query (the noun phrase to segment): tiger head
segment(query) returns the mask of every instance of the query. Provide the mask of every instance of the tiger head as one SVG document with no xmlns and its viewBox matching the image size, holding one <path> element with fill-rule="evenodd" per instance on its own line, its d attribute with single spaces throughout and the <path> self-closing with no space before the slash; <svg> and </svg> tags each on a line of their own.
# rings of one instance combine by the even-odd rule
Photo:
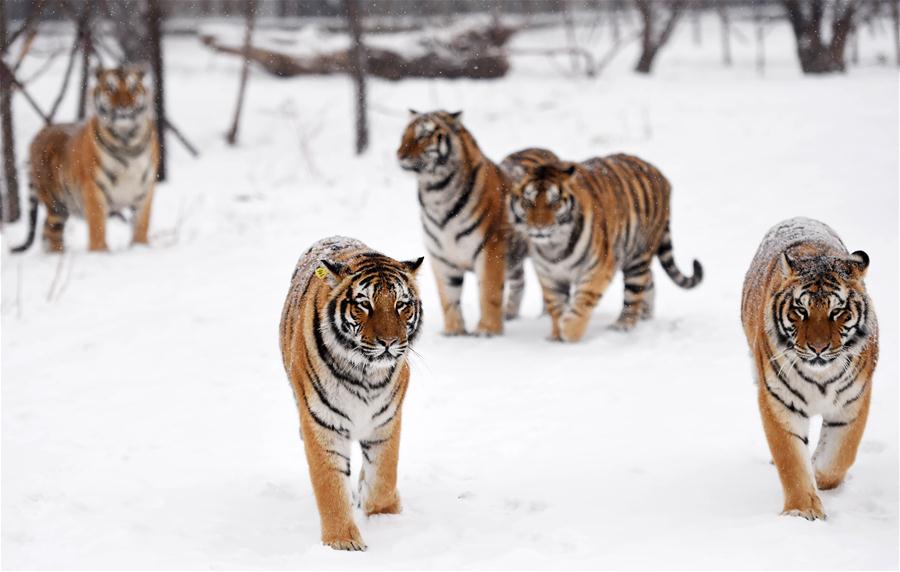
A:
<svg viewBox="0 0 900 572">
<path fill-rule="evenodd" d="M 857 354 L 864 348 L 873 325 L 874 315 L 869 310 L 870 302 L 862 282 L 870 260 L 865 252 L 857 251 L 845 257 L 837 257 L 817 252 L 806 245 L 796 245 L 783 253 L 779 262 L 782 281 L 770 303 L 771 321 L 770 332 L 780 352 L 792 352 L 802 363 L 814 368 L 823 368 L 833 364 L 839 358 Z"/>
<path fill-rule="evenodd" d="M 96 72 L 96 82 L 93 93 L 93 100 L 96 114 L 101 125 L 122 141 L 127 143 L 139 133 L 148 116 L 149 102 L 148 90 L 143 82 L 144 72 L 134 68 L 116 68 L 114 69 L 101 69 Z"/>
<path fill-rule="evenodd" d="M 416 273 L 424 258 L 402 262 L 377 254 L 372 254 L 359 261 L 344 263 L 322 260 L 322 264 L 331 274 L 328 278 L 331 289 L 326 308 L 328 324 L 322 324 L 322 333 L 327 336 L 330 346 L 338 348 L 347 360 L 354 363 L 389 367 L 406 355 L 411 343 L 416 339 L 421 321 L 422 307 L 415 280 Z"/>
<path fill-rule="evenodd" d="M 449 113 L 445 111 L 438 111 L 427 113 L 421 113 L 410 109 L 411 119 L 403 134 L 401 144 L 397 151 L 397 155 L 401 168 L 426 176 L 441 177 L 457 169 L 459 161 L 459 149 L 463 146 L 462 137 L 465 130 L 460 121 L 462 112 Z"/>
<path fill-rule="evenodd" d="M 569 162 L 551 162 L 536 165 L 527 169 L 525 174 L 512 189 L 509 200 L 509 211 L 512 223 L 516 230 L 538 245 L 557 244 L 568 239 L 576 223 L 578 212 L 578 200 L 571 188 L 572 177 L 577 173 L 576 164 Z"/>
</svg>

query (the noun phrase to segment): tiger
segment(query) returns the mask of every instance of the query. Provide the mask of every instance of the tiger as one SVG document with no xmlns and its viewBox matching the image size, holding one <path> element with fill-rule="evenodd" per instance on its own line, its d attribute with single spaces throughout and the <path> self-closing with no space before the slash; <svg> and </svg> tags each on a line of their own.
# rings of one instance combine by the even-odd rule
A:
<svg viewBox="0 0 900 572">
<path fill-rule="evenodd" d="M 624 273 L 624 305 L 614 329 L 631 330 L 639 320 L 652 318 L 654 306 L 654 284 L 650 265 L 655 255 L 671 279 L 682 288 L 693 288 L 702 281 L 703 271 L 701 264 L 694 260 L 692 277 L 685 277 L 674 263 L 669 221 L 670 184 L 658 169 L 649 163 L 631 155 L 618 154 L 581 162 L 551 161 L 529 166 L 510 194 L 508 212 L 515 230 L 528 238 L 529 250 L 542 288 L 545 307 L 551 318 L 551 341 L 577 342 L 583 337 L 593 311 L 618 269 Z"/>
<path fill-rule="evenodd" d="M 400 513 L 402 504 L 396 487 L 402 404 L 408 387 L 410 372 L 407 357 L 421 327 L 422 307 L 415 279 L 423 258 L 401 262 L 374 251 L 358 240 L 342 237 L 332 237 L 315 242 L 300 258 L 293 273 L 280 321 L 280 343 L 283 365 L 294 394 L 299 414 L 301 434 L 320 518 L 322 543 L 338 550 L 363 550 L 367 548 L 352 517 L 350 474 L 351 441 L 359 442 L 363 463 L 355 499 L 366 515 Z"/>
<path fill-rule="evenodd" d="M 34 138 L 30 146 L 30 190 L 29 227 L 26 241 L 12 252 L 23 252 L 31 246 L 35 237 L 39 203 L 43 203 L 48 213 L 42 230 L 45 249 L 54 253 L 64 251 L 63 235 L 66 221 L 70 215 L 83 216 L 87 221 L 90 251 L 107 251 L 106 220 L 111 215 L 124 216 L 122 211 L 131 211 L 134 244 L 147 244 L 151 209 L 157 175 L 159 152 L 155 122 L 148 111 L 150 100 L 149 90 L 143 83 L 143 70 L 128 68 L 97 70 L 92 96 L 94 114 L 86 122 L 50 125 L 42 129 Z"/>
<path fill-rule="evenodd" d="M 513 289 L 519 292 L 503 311 L 504 284 L 507 267 L 516 268 L 521 266 L 525 248 L 510 244 L 514 239 L 505 210 L 505 199 L 510 187 L 508 179 L 500 168 L 482 153 L 474 138 L 461 122 L 461 112 L 438 111 L 426 113 L 410 110 L 410 120 L 404 131 L 397 155 L 400 167 L 417 175 L 419 201 L 426 248 L 434 271 L 443 313 L 445 335 L 465 335 L 466 331 L 460 301 L 465 272 L 474 271 L 479 281 L 481 315 L 475 333 L 486 336 L 499 335 L 503 330 L 503 318 L 512 319 L 518 315 L 522 284 Z"/>
<path fill-rule="evenodd" d="M 872 389 L 871 383 L 879 352 L 877 319 L 863 280 L 870 261 L 865 251 L 849 252 L 835 231 L 820 221 L 799 217 L 780 222 L 768 231 L 755 255 L 744 279 L 741 307 L 742 324 L 751 353 L 758 390 L 758 405 L 766 438 L 782 484 L 784 497 L 783 514 L 814 520 L 827 518 L 817 491 L 838 487 L 853 463 L 867 421 Z M 821 435 L 811 460 L 808 449 L 810 418 L 816 414 L 822 417 Z"/>
</svg>

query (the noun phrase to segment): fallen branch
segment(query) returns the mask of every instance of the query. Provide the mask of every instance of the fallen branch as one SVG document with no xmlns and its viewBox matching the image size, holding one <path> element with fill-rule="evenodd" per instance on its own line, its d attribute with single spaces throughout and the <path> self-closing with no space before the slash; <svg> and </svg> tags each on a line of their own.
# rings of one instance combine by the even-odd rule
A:
<svg viewBox="0 0 900 572">
<path fill-rule="evenodd" d="M 418 56 L 405 56 L 391 50 L 369 47 L 365 47 L 365 55 L 367 75 L 392 80 L 407 78 L 457 78 L 490 79 L 501 77 L 508 73 L 509 63 L 505 52 L 501 47 L 515 31 L 509 27 L 483 30 L 471 30 L 455 37 L 446 43 L 431 42 L 422 46 L 428 51 Z M 202 43 L 215 51 L 240 56 L 255 63 L 271 74 L 281 77 L 291 77 L 301 75 L 326 75 L 351 73 L 353 68 L 352 50 L 345 50 L 305 57 L 294 56 L 253 46 L 239 47 L 221 44 L 214 36 L 201 36 Z"/>
</svg>

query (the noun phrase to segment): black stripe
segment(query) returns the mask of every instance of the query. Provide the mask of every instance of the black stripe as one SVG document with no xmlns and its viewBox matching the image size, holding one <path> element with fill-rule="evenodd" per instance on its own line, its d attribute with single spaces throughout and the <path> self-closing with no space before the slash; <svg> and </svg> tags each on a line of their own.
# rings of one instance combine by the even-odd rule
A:
<svg viewBox="0 0 900 572">
<path fill-rule="evenodd" d="M 430 192 L 433 191 L 438 191 L 444 189 L 456 175 L 458 171 L 454 170 L 448 176 L 441 180 L 435 183 L 426 185 L 425 190 Z"/>
<path fill-rule="evenodd" d="M 773 397 L 780 403 L 789 411 L 795 414 L 798 414 L 804 418 L 808 418 L 808 414 L 804 411 L 796 407 L 792 404 L 789 404 L 786 402 L 774 392 L 765 380 L 764 381 L 765 387 L 769 394 Z"/>
<path fill-rule="evenodd" d="M 458 215 L 468 201 L 469 198 L 475 185 L 477 176 L 481 169 L 482 163 L 478 163 L 472 170 L 466 187 L 451 209 L 445 216 L 444 221 L 438 225 L 442 228 L 452 219 Z"/>
<path fill-rule="evenodd" d="M 462 238 L 472 233 L 483 221 L 489 213 L 489 209 L 485 208 L 475 221 L 463 230 L 456 234 L 455 241 L 458 242 Z"/>
</svg>

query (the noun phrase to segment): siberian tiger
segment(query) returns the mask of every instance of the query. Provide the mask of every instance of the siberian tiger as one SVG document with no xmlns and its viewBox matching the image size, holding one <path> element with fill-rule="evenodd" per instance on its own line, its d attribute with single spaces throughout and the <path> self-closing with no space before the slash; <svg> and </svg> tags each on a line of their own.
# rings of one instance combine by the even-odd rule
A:
<svg viewBox="0 0 900 572">
<path fill-rule="evenodd" d="M 522 256 L 524 249 L 510 248 L 509 241 L 514 240 L 505 211 L 505 198 L 508 192 L 509 183 L 503 172 L 483 154 L 472 136 L 460 121 L 461 112 L 451 113 L 443 111 L 420 113 L 411 110 L 411 120 L 404 132 L 397 154 L 401 169 L 416 172 L 418 180 L 418 196 L 427 252 L 430 256 L 436 279 L 444 317 L 444 332 L 448 335 L 458 335 L 467 333 L 459 303 L 466 271 L 474 271 L 479 281 L 481 314 L 476 333 L 483 335 L 495 335 L 503 332 L 503 295 L 506 266 L 521 265 L 521 260 L 507 261 L 508 254 Z M 518 302 L 514 300 L 507 307 L 507 317 L 514 317 L 518 312 Z"/>
<path fill-rule="evenodd" d="M 767 440 L 785 493 L 783 513 L 813 520 L 826 517 L 817 491 L 838 487 L 854 460 L 866 423 L 871 395 L 871 380 L 878 356 L 878 330 L 875 314 L 863 281 L 870 260 L 864 251 L 849 253 L 837 234 L 824 223 L 804 218 L 794 218 L 777 224 L 766 235 L 753 260 L 744 281 L 741 311 L 744 331 L 751 350 L 758 389 L 758 403 Z M 810 416 L 821 415 L 823 420 L 818 444 L 810 462 L 807 446 Z"/>
<path fill-rule="evenodd" d="M 507 277 L 508 290 L 505 313 L 506 319 L 514 319 L 518 316 L 524 292 L 525 279 L 524 270 L 524 262 L 528 252 L 528 245 L 527 238 L 514 229 L 509 242 Z M 559 161 L 558 157 L 551 151 L 539 148 L 527 148 L 508 155 L 500 164 L 501 169 L 509 180 L 510 189 L 514 187 L 525 175 L 528 169 L 542 163 Z"/>
<path fill-rule="evenodd" d="M 43 230 L 44 246 L 51 251 L 62 251 L 65 222 L 70 215 L 84 216 L 88 225 L 89 249 L 93 251 L 107 250 L 106 235 L 106 218 L 129 209 L 133 214 L 133 242 L 146 244 L 159 155 L 155 124 L 149 112 L 150 95 L 143 82 L 143 71 L 128 69 L 110 69 L 97 71 L 93 97 L 94 116 L 83 123 L 50 125 L 41 130 L 30 145 L 30 193 L 29 228 L 26 242 L 12 251 L 22 252 L 31 246 L 35 238 L 38 205 L 41 201 L 48 211 Z"/>
<path fill-rule="evenodd" d="M 625 330 L 632 328 L 639 318 L 647 319 L 653 315 L 654 286 L 650 265 L 654 256 L 658 256 L 664 269 L 676 284 L 684 288 L 692 288 L 702 281 L 702 266 L 694 260 L 692 277 L 687 278 L 677 268 L 673 260 L 669 221 L 670 184 L 653 165 L 632 156 L 619 154 L 580 163 L 551 161 L 531 166 L 515 187 L 510 197 L 509 212 L 515 228 L 528 238 L 529 250 L 543 290 L 545 306 L 553 321 L 550 339 L 571 342 L 580 340 L 585 332 L 591 314 L 618 269 L 623 270 L 625 290 L 624 306 L 615 327 Z"/>
<path fill-rule="evenodd" d="M 373 251 L 358 240 L 334 237 L 316 242 L 300 259 L 294 271 L 280 322 L 280 342 L 284 367 L 291 384 L 300 416 L 300 428 L 321 521 L 321 541 L 335 549 L 363 551 L 366 547 L 352 518 L 349 483 L 351 442 L 358 441 L 362 450 L 363 463 L 356 500 L 367 515 L 401 512 L 400 500 L 396 487 L 402 405 L 409 379 L 408 351 L 419 331 L 422 309 L 414 275 L 423 259 L 402 263 Z"/>
</svg>

